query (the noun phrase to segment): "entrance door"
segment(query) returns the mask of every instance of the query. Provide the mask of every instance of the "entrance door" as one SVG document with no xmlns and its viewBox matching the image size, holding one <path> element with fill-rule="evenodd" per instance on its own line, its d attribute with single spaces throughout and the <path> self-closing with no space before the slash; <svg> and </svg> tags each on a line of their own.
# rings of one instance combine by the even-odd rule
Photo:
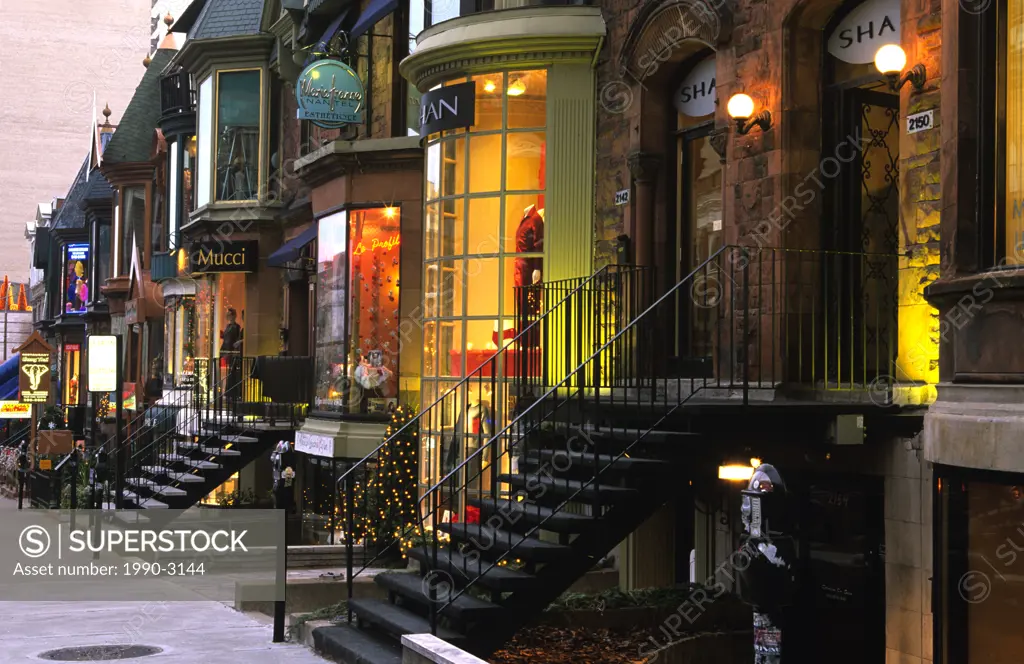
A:
<svg viewBox="0 0 1024 664">
<path fill-rule="evenodd" d="M 801 662 L 828 662 L 832 664 L 881 664 L 885 659 L 884 484 L 880 477 L 831 477 L 812 480 L 808 487 L 801 526 L 803 556 L 798 627 L 791 642 L 802 652 Z"/>
<path fill-rule="evenodd" d="M 834 121 L 829 146 L 822 160 L 821 175 L 828 178 L 830 204 L 826 206 L 823 227 L 823 247 L 828 252 L 821 257 L 820 282 L 823 319 L 819 378 L 825 378 L 830 387 L 866 386 L 881 376 L 893 375 L 896 352 L 899 227 L 899 97 L 880 90 L 876 83 L 876 88 L 853 87 L 831 93 Z"/>
<path fill-rule="evenodd" d="M 698 268 L 723 246 L 722 167 L 720 156 L 711 145 L 711 123 L 681 132 L 678 138 L 679 161 L 677 227 L 676 235 L 679 240 L 678 267 L 677 279 L 682 279 Z M 690 296 L 683 298 L 688 310 L 680 311 L 681 330 L 679 355 L 682 360 L 682 376 L 712 376 L 712 360 L 720 309 L 719 304 L 724 276 L 717 274 L 717 266 L 707 265 L 695 276 Z"/>
</svg>

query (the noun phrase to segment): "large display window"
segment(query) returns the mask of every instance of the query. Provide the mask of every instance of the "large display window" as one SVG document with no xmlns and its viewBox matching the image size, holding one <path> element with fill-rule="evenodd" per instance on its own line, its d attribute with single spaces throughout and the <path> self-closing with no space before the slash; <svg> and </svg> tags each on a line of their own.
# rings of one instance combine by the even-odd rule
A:
<svg viewBox="0 0 1024 664">
<path fill-rule="evenodd" d="M 547 69 L 523 71 L 502 71 L 449 81 L 446 86 L 472 81 L 476 90 L 475 125 L 434 135 L 427 139 L 425 203 L 424 349 L 422 402 L 429 405 L 489 359 L 522 329 L 533 312 L 523 308 L 524 320 L 516 320 L 514 288 L 542 282 L 544 274 L 546 163 Z M 427 486 L 456 461 L 442 459 L 441 432 L 467 428 L 495 427 L 501 416 L 497 397 L 487 390 L 467 396 L 467 412 L 440 413 L 440 421 L 430 424 L 434 434 L 422 436 L 421 481 Z"/>
<path fill-rule="evenodd" d="M 164 347 L 164 360 L 165 384 L 181 387 L 192 386 L 195 374 L 196 336 L 196 298 L 191 295 L 166 299 L 164 317 L 165 326 Z"/>
<path fill-rule="evenodd" d="M 81 362 L 82 358 L 81 345 L 77 343 L 67 343 L 63 345 L 62 380 L 62 404 L 66 406 L 77 406 L 85 403 L 79 385 L 81 370 Z"/>
<path fill-rule="evenodd" d="M 941 651 L 942 661 L 966 664 L 1009 664 L 1020 661 L 1019 609 L 1024 603 L 1024 476 L 936 466 L 936 506 L 939 512 L 936 536 L 936 563 L 941 581 L 937 605 L 940 626 L 936 649 Z"/>
<path fill-rule="evenodd" d="M 328 413 L 374 415 L 384 417 L 397 406 L 399 345 L 400 233 L 400 210 L 394 207 L 341 211 L 319 220 L 317 259 L 316 319 L 316 411 Z"/>
</svg>

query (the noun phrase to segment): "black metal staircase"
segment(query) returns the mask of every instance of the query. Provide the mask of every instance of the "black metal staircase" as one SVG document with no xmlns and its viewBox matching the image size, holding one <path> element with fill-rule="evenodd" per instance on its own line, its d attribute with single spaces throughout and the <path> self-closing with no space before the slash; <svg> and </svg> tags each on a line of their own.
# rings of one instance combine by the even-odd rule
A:
<svg viewBox="0 0 1024 664">
<path fill-rule="evenodd" d="M 461 453 L 420 498 L 417 513 L 425 539 L 407 551 L 419 563 L 420 573 L 382 573 L 373 580 L 387 591 L 388 600 L 352 599 L 353 577 L 363 571 L 349 568 L 348 623 L 321 629 L 314 637 L 321 648 L 349 663 L 396 664 L 401 661 L 400 636 L 429 632 L 484 658 L 502 645 L 662 507 L 684 475 L 680 459 L 708 442 L 703 433 L 692 429 L 690 410 L 710 401 L 746 406 L 756 402 L 758 393 L 779 391 L 786 378 L 810 385 L 819 395 L 836 389 L 866 394 L 876 406 L 891 404 L 891 390 L 880 394 L 878 380 L 888 380 L 895 349 L 895 300 L 886 299 L 886 279 L 894 278 L 897 256 L 725 246 L 652 303 L 641 271 L 630 273 L 600 296 L 601 272 L 579 283 L 484 366 L 407 425 L 405 430 L 439 438 L 435 458 L 420 461 L 421 468 L 436 468 L 444 454 L 444 401 L 450 398 L 457 413 L 470 404 L 473 391 L 485 380 L 497 403 L 514 404 L 487 434 L 446 429 Z M 343 477 L 350 521 L 356 505 L 373 503 L 363 494 L 373 454 Z M 380 552 L 390 550 L 408 535 L 384 536 Z M 536 344 L 543 352 L 523 352 Z"/>
<path fill-rule="evenodd" d="M 197 363 L 194 385 L 173 392 L 155 404 L 147 406 L 128 425 L 130 433 L 119 449 L 108 440 L 115 469 L 122 469 L 120 481 L 115 470 L 113 497 L 115 501 L 119 490 L 122 497 L 120 507 L 140 509 L 185 509 L 195 504 L 255 459 L 266 454 L 279 441 L 292 436 L 308 404 L 304 389 L 296 390 L 293 402 L 273 402 L 264 397 L 260 379 L 253 377 L 251 358 L 231 358 L 223 362 Z M 280 358 L 298 363 L 310 363 L 312 358 Z"/>
</svg>

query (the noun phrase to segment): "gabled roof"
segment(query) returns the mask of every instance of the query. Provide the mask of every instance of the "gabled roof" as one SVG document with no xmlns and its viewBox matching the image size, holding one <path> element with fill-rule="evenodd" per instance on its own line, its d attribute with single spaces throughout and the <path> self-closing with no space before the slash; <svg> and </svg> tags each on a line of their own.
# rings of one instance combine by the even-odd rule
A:
<svg viewBox="0 0 1024 664">
<path fill-rule="evenodd" d="M 56 229 L 85 229 L 85 214 L 81 205 L 90 183 L 86 181 L 86 174 L 91 157 L 87 157 L 80 168 L 69 190 L 62 206 L 56 214 L 51 226 Z"/>
<path fill-rule="evenodd" d="M 141 80 L 114 133 L 103 152 L 102 159 L 104 165 L 123 163 L 136 163 L 149 162 L 154 130 L 157 126 L 161 113 L 160 86 L 161 73 L 177 51 L 169 49 L 158 49 L 154 55 Z"/>
<path fill-rule="evenodd" d="M 205 0 L 205 4 L 187 33 L 188 40 L 212 39 L 259 34 L 264 6 L 264 0 Z M 186 13 L 192 9 L 191 5 Z"/>
<path fill-rule="evenodd" d="M 102 201 L 110 199 L 113 194 L 113 190 L 106 179 L 98 169 L 94 169 L 89 175 L 87 185 L 82 197 L 82 202 L 95 201 Z"/>
</svg>

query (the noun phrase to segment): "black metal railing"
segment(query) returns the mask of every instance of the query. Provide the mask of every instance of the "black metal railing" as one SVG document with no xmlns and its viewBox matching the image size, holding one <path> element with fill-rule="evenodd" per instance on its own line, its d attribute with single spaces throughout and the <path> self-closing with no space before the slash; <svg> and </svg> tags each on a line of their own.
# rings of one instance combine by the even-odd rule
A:
<svg viewBox="0 0 1024 664">
<path fill-rule="evenodd" d="M 427 584 L 432 631 L 436 634 L 439 616 L 491 569 L 512 562 L 545 525 L 587 491 L 590 505 L 583 517 L 602 518 L 601 488 L 613 482 L 609 471 L 628 463 L 648 437 L 689 401 L 707 397 L 730 398 L 749 405 L 751 390 L 811 379 L 818 388 L 862 387 L 892 373 L 896 334 L 895 292 L 897 256 L 745 247 L 723 247 L 626 324 L 603 335 L 585 329 L 571 331 L 568 345 L 595 349 L 518 411 L 510 422 L 483 439 L 419 500 L 420 530 L 426 533 L 423 556 L 432 560 L 433 573 L 457 582 L 440 598 L 434 584 Z M 542 482 L 510 482 L 523 471 L 563 484 L 557 495 L 566 497 L 554 507 L 544 507 L 530 491 L 548 491 Z M 463 523 L 461 556 L 438 556 L 442 543 L 451 539 L 443 531 L 453 522 Z M 561 361 L 544 353 L 537 362 L 564 366 Z M 605 413 L 618 413 L 614 419 L 603 419 Z M 608 436 L 618 444 L 608 447 Z"/>
<path fill-rule="evenodd" d="M 195 112 L 196 97 L 195 92 L 192 88 L 190 76 L 186 70 L 179 70 L 163 77 L 160 82 L 161 113 L 163 117 L 179 114 Z"/>
<path fill-rule="evenodd" d="M 383 557 L 398 552 L 401 543 L 409 538 L 408 527 L 418 520 L 409 508 L 411 524 L 402 523 L 402 502 L 385 500 L 395 487 L 377 479 L 377 471 L 399 441 L 412 437 L 417 440 L 417 449 L 435 449 L 433 459 L 419 459 L 420 472 L 430 474 L 438 467 L 456 467 L 469 457 L 475 458 L 481 444 L 487 441 L 491 432 L 511 420 L 516 409 L 545 391 L 554 378 L 561 378 L 559 363 L 571 363 L 575 358 L 588 356 L 604 336 L 612 334 L 615 321 L 629 322 L 636 314 L 651 281 L 649 269 L 615 265 L 603 267 L 590 276 L 549 283 L 519 290 L 516 312 L 519 329 L 515 337 L 486 356 L 463 364 L 467 375 L 395 432 L 372 452 L 338 478 L 344 521 L 344 543 L 346 547 L 348 597 L 352 598 L 354 578 Z M 361 569 L 354 569 L 353 552 L 356 545 L 363 545 L 368 553 Z M 544 350 L 556 364 L 543 362 Z M 608 313 L 604 318 L 593 315 L 594 310 Z M 408 486 L 410 500 L 417 488 Z M 583 329 L 585 336 L 576 336 Z"/>
<path fill-rule="evenodd" d="M 191 448 L 230 427 L 241 433 L 252 427 L 255 420 L 265 420 L 272 424 L 285 422 L 295 429 L 308 410 L 308 385 L 290 385 L 287 380 L 276 381 L 269 394 L 255 368 L 265 365 L 264 373 L 273 370 L 283 378 L 288 376 L 311 375 L 311 357 L 272 358 L 274 362 L 266 362 L 269 358 L 246 357 L 236 354 L 226 354 L 219 358 L 194 358 L 190 363 L 192 381 L 156 402 L 145 404 L 128 424 L 121 448 L 117 448 L 110 439 L 107 444 L 114 466 L 115 492 L 123 489 L 123 480 L 131 471 L 145 477 L 144 469 L 164 467 L 168 459 L 183 453 L 185 446 Z M 179 482 L 170 482 L 171 487 L 178 486 Z"/>
</svg>

